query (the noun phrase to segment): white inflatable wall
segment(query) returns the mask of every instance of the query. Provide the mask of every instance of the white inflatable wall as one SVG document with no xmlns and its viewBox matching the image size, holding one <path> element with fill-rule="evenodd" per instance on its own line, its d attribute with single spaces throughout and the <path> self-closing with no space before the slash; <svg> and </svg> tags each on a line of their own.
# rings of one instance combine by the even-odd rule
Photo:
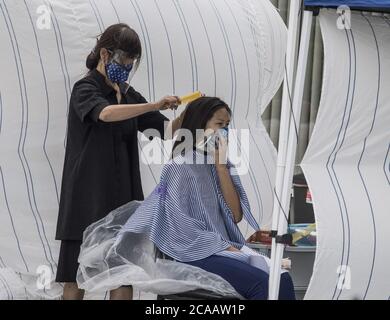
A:
<svg viewBox="0 0 390 320">
<path fill-rule="evenodd" d="M 389 231 L 390 217 L 390 78 L 390 20 L 383 16 L 364 15 L 356 13 L 352 15 L 352 24 L 350 30 L 337 29 L 339 17 L 334 10 L 323 10 L 320 15 L 320 19 L 325 48 L 325 62 L 323 90 L 319 114 L 309 147 L 303 161 L 302 166 L 312 192 L 317 225 L 318 244 L 313 276 L 305 299 L 390 299 L 390 252 L 389 247 L 390 235 Z"/>
<path fill-rule="evenodd" d="M 255 215 L 263 227 L 269 226 L 271 221 L 276 152 L 262 124 L 260 116 L 280 85 L 283 77 L 286 36 L 286 29 L 278 13 L 269 1 L 230 0 L 0 0 L 0 253 L 0 299 L 14 299 L 28 296 L 57 297 L 61 291 L 61 286 L 52 284 L 52 288 L 43 290 L 37 281 L 37 273 L 54 277 L 57 262 L 59 242 L 54 239 L 57 216 L 65 142 L 67 109 L 73 83 L 86 74 L 85 59 L 95 44 L 96 38 L 106 27 L 119 21 L 127 23 L 137 31 L 142 39 L 145 54 L 140 68 L 131 84 L 149 100 L 155 100 L 167 94 L 183 95 L 196 90 L 223 98 L 234 111 L 233 127 L 249 129 L 250 153 L 243 156 L 251 163 L 249 173 L 242 177 Z M 144 191 L 146 195 L 155 187 L 162 165 L 142 165 Z M 240 227 L 248 237 L 251 231 L 245 224 Z M 167 113 L 171 119 L 174 113 Z"/>
</svg>

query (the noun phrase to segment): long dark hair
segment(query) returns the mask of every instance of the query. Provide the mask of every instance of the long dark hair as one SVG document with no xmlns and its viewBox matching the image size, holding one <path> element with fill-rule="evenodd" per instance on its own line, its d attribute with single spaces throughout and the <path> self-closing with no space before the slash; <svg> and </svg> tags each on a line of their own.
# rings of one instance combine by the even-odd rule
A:
<svg viewBox="0 0 390 320">
<path fill-rule="evenodd" d="M 100 58 L 100 52 L 102 48 L 112 51 L 120 49 L 128 54 L 130 58 L 137 59 L 136 68 L 138 68 L 142 54 L 142 49 L 141 42 L 137 33 L 131 28 L 126 24 L 120 23 L 112 25 L 106 29 L 97 41 L 95 48 L 92 51 L 87 58 L 86 63 L 86 67 L 90 70 L 95 69 L 98 65 Z"/>
<path fill-rule="evenodd" d="M 192 146 L 194 149 L 196 142 L 196 131 L 200 129 L 204 131 L 208 122 L 218 110 L 222 109 L 226 109 L 231 116 L 232 112 L 227 104 L 219 98 L 215 97 L 202 97 L 192 102 L 187 106 L 181 128 L 180 130 L 185 129 L 190 131 L 192 136 L 193 145 Z M 178 146 L 185 142 L 185 138 L 183 137 L 176 141 L 174 145 L 172 153 L 172 157 L 178 154 L 175 150 Z"/>
</svg>

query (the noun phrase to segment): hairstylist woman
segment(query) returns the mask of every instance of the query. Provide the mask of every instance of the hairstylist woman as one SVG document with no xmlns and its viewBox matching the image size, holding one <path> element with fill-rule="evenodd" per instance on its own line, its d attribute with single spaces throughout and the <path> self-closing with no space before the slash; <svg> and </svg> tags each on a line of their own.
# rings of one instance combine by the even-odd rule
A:
<svg viewBox="0 0 390 320">
<path fill-rule="evenodd" d="M 144 200 L 140 176 L 137 132 L 152 128 L 158 130 L 163 138 L 166 118 L 158 110 L 176 109 L 180 102 L 178 97 L 168 96 L 155 103 L 148 103 L 139 93 L 126 83 L 133 68 L 138 68 L 142 51 L 140 40 L 136 32 L 124 24 L 117 24 L 110 27 L 102 34 L 95 47 L 87 59 L 86 65 L 90 72 L 74 85 L 69 107 L 68 130 L 56 239 L 61 240 L 61 244 L 56 281 L 65 283 L 63 299 L 82 299 L 85 293 L 77 287 L 76 278 L 80 248 L 83 232 L 87 226 L 101 219 L 114 209 L 132 200 Z M 111 291 L 110 299 L 132 299 L 132 287 L 125 287 Z M 180 127 L 181 116 L 171 123 L 173 132 Z"/>
</svg>

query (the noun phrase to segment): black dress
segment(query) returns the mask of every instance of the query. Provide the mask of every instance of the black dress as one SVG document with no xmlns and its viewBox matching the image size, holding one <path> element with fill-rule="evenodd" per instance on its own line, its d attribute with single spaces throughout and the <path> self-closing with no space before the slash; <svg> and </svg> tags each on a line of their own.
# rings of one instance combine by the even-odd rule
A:
<svg viewBox="0 0 390 320">
<path fill-rule="evenodd" d="M 142 188 L 139 165 L 138 142 L 137 134 L 149 128 L 158 129 L 160 137 L 164 137 L 165 121 L 169 120 L 159 112 L 150 112 L 135 118 L 118 122 L 107 123 L 99 120 L 99 115 L 102 110 L 109 105 L 118 104 L 115 90 L 105 82 L 105 77 L 95 69 L 84 78 L 75 84 L 71 96 L 68 119 L 68 130 L 58 219 L 56 236 L 56 240 L 62 240 L 56 282 L 75 282 L 78 265 L 77 260 L 84 230 L 89 225 L 103 218 L 113 210 L 133 200 L 144 200 Z M 134 88 L 121 86 L 122 96 L 121 104 L 135 104 L 148 102 Z"/>
</svg>

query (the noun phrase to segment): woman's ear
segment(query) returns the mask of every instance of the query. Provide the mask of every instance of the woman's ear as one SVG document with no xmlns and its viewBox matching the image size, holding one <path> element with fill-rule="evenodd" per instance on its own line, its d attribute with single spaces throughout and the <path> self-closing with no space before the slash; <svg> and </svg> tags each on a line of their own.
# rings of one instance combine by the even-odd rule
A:
<svg viewBox="0 0 390 320">
<path fill-rule="evenodd" d="M 100 53 L 100 58 L 102 62 L 106 65 L 108 62 L 109 57 L 109 53 L 107 49 L 105 48 L 101 48 Z"/>
</svg>

